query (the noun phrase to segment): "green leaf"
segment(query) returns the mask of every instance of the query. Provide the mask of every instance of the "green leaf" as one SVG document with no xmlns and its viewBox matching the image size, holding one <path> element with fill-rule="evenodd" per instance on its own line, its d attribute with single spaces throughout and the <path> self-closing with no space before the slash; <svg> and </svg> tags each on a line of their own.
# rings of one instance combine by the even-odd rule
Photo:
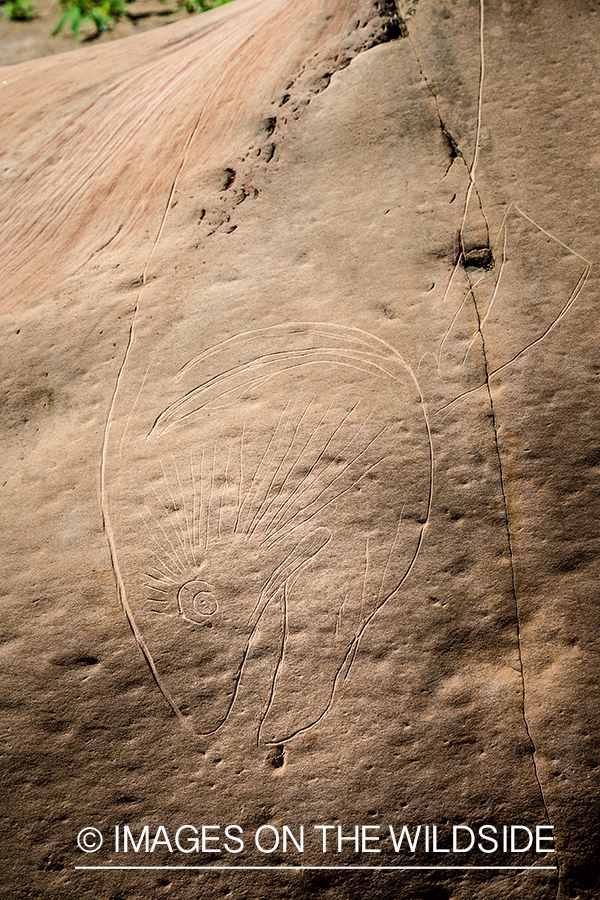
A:
<svg viewBox="0 0 600 900">
<path fill-rule="evenodd" d="M 83 18 L 80 9 L 77 7 L 71 7 L 69 11 L 69 17 L 71 26 L 71 30 L 75 38 L 78 39 L 79 37 L 79 30 L 82 19 Z"/>
<path fill-rule="evenodd" d="M 10 1 L 4 4 L 4 14 L 7 19 L 14 21 L 27 21 L 33 19 L 36 15 L 35 10 L 29 0 L 8 0 Z"/>
<path fill-rule="evenodd" d="M 56 36 L 61 30 L 63 28 L 69 17 L 69 10 L 65 10 L 59 20 L 57 24 L 52 33 L 52 36 Z"/>
</svg>

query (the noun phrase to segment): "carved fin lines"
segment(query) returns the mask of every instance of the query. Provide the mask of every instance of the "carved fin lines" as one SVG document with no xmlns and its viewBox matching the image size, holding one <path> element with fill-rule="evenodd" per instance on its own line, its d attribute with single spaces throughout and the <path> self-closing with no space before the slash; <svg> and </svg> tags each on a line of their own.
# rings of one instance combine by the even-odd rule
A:
<svg viewBox="0 0 600 900">
<path fill-rule="evenodd" d="M 268 744 L 275 730 L 283 741 L 317 724 L 333 702 L 340 680 L 350 672 L 362 634 L 377 612 L 405 582 L 420 551 L 431 510 L 433 491 L 433 450 L 427 413 L 417 378 L 401 356 L 386 343 L 358 329 L 315 323 L 289 323 L 230 339 L 203 352 L 179 372 L 187 381 L 198 365 L 204 376 L 158 415 L 146 438 L 147 453 L 156 448 L 158 471 L 142 516 L 149 538 L 147 549 L 153 560 L 145 578 L 151 609 L 198 624 L 213 615 L 213 628 L 227 622 L 243 638 L 228 694 L 210 728 L 194 726 L 197 734 L 212 735 L 229 720 L 254 650 L 275 627 L 280 631 L 267 691 L 258 720 L 257 741 Z M 332 686 L 294 732 L 272 723 L 281 713 L 279 698 L 294 666 L 303 666 L 295 636 L 313 598 L 325 618 L 318 627 L 332 643 L 326 683 Z M 338 587 L 328 599 L 327 587 L 344 578 L 342 533 L 364 548 L 363 564 L 353 560 L 359 580 L 338 599 Z M 410 460 L 411 522 L 406 528 L 389 487 L 390 474 L 401 471 L 402 459 Z M 302 572 L 318 558 L 314 571 L 320 580 L 317 596 Z M 197 640 L 211 639 L 214 633 L 196 630 Z M 318 394 L 327 377 L 333 390 Z M 229 577 L 237 581 L 233 592 L 228 592 Z M 377 501 L 378 491 L 385 491 L 383 506 Z M 251 581 L 239 581 L 247 567 Z M 268 345 L 273 352 L 259 354 Z"/>
</svg>

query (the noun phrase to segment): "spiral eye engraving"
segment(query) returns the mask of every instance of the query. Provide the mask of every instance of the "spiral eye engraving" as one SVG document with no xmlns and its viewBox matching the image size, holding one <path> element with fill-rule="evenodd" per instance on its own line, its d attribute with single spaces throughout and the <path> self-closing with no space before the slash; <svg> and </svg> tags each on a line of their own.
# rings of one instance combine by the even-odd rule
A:
<svg viewBox="0 0 600 900">
<path fill-rule="evenodd" d="M 214 589 L 208 582 L 193 580 L 186 583 L 179 589 L 177 598 L 179 609 L 183 617 L 192 622 L 202 622 L 216 613 L 218 609 L 218 605 L 213 593 Z"/>
</svg>

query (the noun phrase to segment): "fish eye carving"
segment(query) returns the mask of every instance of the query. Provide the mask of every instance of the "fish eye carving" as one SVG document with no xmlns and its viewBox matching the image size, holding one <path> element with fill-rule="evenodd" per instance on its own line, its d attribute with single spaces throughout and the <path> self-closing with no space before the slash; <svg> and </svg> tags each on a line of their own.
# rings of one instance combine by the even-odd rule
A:
<svg viewBox="0 0 600 900">
<path fill-rule="evenodd" d="M 213 586 L 206 582 L 198 580 L 187 581 L 179 590 L 177 597 L 179 610 L 182 616 L 189 621 L 199 623 L 204 622 L 218 611 L 218 604 L 215 598 Z"/>
</svg>

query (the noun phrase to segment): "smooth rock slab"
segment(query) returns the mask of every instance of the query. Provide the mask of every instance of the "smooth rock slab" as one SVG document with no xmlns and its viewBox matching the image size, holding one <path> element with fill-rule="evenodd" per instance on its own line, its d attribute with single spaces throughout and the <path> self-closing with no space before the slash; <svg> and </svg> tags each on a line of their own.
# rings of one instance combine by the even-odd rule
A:
<svg viewBox="0 0 600 900">
<path fill-rule="evenodd" d="M 402 22 L 345 4 L 238 3 L 203 18 L 95 51 L 6 69 L 8 86 L 39 82 L 40 110 L 6 96 L 7 215 L 3 422 L 6 643 L 10 812 L 7 877 L 11 896 L 195 896 L 201 894 L 426 898 L 594 897 L 596 682 L 594 581 L 597 565 L 597 336 L 593 121 L 582 77 L 593 70 L 594 13 L 577 6 L 566 29 L 561 5 L 419 4 Z M 554 825 L 557 854 L 395 854 L 388 828 L 465 825 Z M 159 842 L 152 854 L 114 852 L 114 825 L 156 828 L 230 823 L 244 828 L 245 852 L 182 856 Z M 207 863 L 273 865 L 557 865 L 557 871 L 206 872 L 80 872 L 74 865 Z M 381 826 L 378 856 L 332 844 L 323 854 L 313 825 Z M 261 853 L 251 839 L 260 827 L 307 833 L 306 849 Z M 98 854 L 82 854 L 76 834 L 93 824 L 107 839 Z M 562 128 L 548 137 L 557 107 L 552 65 L 560 66 Z"/>
</svg>

